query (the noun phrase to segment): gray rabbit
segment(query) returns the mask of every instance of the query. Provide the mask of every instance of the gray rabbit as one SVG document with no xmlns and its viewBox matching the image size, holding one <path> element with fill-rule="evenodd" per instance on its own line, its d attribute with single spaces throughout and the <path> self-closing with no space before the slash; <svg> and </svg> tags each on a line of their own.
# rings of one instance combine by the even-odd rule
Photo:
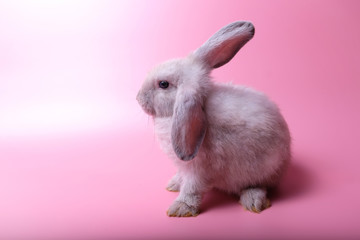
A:
<svg viewBox="0 0 360 240">
<path fill-rule="evenodd" d="M 185 58 L 170 60 L 157 66 L 150 72 L 137 96 L 137 100 L 145 112 L 154 118 L 155 130 L 162 148 L 174 161 L 178 168 L 176 175 L 171 179 L 167 187 L 168 191 L 180 191 L 179 195 L 167 211 L 168 216 L 186 217 L 198 215 L 202 196 L 207 191 L 214 188 L 230 193 L 239 195 L 239 202 L 250 211 L 258 213 L 270 206 L 270 202 L 267 197 L 267 189 L 277 185 L 291 158 L 291 139 L 288 127 L 277 106 L 263 94 L 246 87 L 212 82 L 210 75 L 212 69 L 220 67 L 230 61 L 234 56 L 254 35 L 254 27 L 252 23 L 244 21 L 238 21 L 225 26 L 217 32 L 200 47 Z"/>
</svg>

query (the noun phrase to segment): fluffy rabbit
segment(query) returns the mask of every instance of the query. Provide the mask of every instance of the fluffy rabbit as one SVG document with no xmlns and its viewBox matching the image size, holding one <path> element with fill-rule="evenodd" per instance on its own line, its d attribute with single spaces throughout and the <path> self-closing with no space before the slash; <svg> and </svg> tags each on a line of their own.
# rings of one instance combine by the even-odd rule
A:
<svg viewBox="0 0 360 240">
<path fill-rule="evenodd" d="M 202 196 L 207 191 L 213 188 L 239 195 L 239 201 L 247 210 L 258 213 L 271 205 L 267 197 L 267 189 L 276 186 L 290 159 L 290 134 L 286 123 L 275 104 L 261 93 L 246 87 L 211 82 L 210 71 L 229 62 L 244 44 L 254 36 L 254 27 L 251 22 L 239 21 L 225 26 L 217 32 L 200 47 L 185 58 L 171 60 L 157 66 L 150 72 L 137 96 L 137 100 L 145 112 L 153 117 L 157 136 L 163 149 L 174 161 L 178 168 L 176 175 L 170 181 L 167 188 L 170 191 L 180 191 L 179 195 L 167 211 L 168 216 L 186 217 L 198 215 Z"/>
</svg>

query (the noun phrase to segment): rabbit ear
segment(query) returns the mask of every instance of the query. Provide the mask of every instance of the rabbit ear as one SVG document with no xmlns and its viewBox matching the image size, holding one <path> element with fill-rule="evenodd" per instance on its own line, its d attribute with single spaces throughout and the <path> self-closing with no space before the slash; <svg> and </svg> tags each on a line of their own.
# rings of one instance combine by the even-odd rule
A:
<svg viewBox="0 0 360 240">
<path fill-rule="evenodd" d="M 206 131 L 206 118 L 205 113 L 202 106 L 202 101 L 191 92 L 194 92 L 194 89 L 185 89 L 182 86 L 178 91 L 174 109 L 171 134 L 172 145 L 175 152 L 178 157 L 182 160 L 190 160 L 194 158 L 198 152 L 199 148 L 203 141 Z"/>
<path fill-rule="evenodd" d="M 226 26 L 222 28 L 211 37 L 199 48 L 194 52 L 194 55 L 199 58 L 212 68 L 217 68 L 225 64 L 231 60 L 236 54 L 240 49 L 243 46 L 253 37 L 255 29 L 251 22 L 241 21 L 237 21 Z"/>
</svg>

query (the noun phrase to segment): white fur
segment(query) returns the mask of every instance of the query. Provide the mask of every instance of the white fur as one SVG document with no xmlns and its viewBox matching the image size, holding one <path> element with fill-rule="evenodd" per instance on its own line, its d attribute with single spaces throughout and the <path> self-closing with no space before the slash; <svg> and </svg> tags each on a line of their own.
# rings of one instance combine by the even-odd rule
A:
<svg viewBox="0 0 360 240">
<path fill-rule="evenodd" d="M 162 148 L 178 167 L 178 172 L 169 183 L 168 189 L 172 191 L 180 190 L 180 194 L 168 211 L 168 216 L 196 216 L 199 212 L 199 208 L 202 194 L 212 188 L 216 188 L 231 193 L 239 194 L 243 205 L 248 209 L 255 212 L 259 212 L 268 206 L 266 196 L 266 188 L 276 186 L 290 159 L 290 134 L 286 123 L 275 104 L 263 94 L 249 88 L 227 84 L 213 83 L 209 76 L 212 69 L 220 66 L 231 60 L 236 53 L 253 35 L 254 29 L 250 22 L 236 22 L 226 26 L 215 34 L 202 46 L 186 58 L 167 61 L 154 69 L 145 81 L 137 97 L 140 104 L 147 113 L 153 116 L 155 125 L 155 130 Z M 166 89 L 161 89 L 158 85 L 159 81 L 168 81 L 170 86 Z"/>
</svg>

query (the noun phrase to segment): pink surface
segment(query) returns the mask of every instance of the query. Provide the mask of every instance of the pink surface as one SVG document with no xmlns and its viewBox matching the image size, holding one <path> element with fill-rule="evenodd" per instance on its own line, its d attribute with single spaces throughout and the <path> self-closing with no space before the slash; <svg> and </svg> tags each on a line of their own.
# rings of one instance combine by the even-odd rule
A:
<svg viewBox="0 0 360 240">
<path fill-rule="evenodd" d="M 359 239 L 360 163 L 359 145 L 360 99 L 360 52 L 360 1 L 235 1 L 195 1 L 23 1 L 0 1 L 0 239 L 107 239 Z M 165 191 L 166 182 L 175 172 L 174 166 L 160 150 L 153 133 L 152 123 L 136 103 L 135 96 L 148 70 L 157 63 L 170 58 L 183 56 L 197 47 L 223 25 L 239 19 L 251 20 L 256 28 L 256 35 L 229 64 L 212 73 L 216 81 L 230 81 L 251 86 L 266 93 L 277 102 L 289 124 L 293 138 L 293 163 L 278 192 L 272 195 L 273 206 L 259 215 L 242 210 L 234 197 L 212 191 L 204 197 L 201 214 L 195 218 L 167 218 L 165 211 L 178 194 Z"/>
</svg>

